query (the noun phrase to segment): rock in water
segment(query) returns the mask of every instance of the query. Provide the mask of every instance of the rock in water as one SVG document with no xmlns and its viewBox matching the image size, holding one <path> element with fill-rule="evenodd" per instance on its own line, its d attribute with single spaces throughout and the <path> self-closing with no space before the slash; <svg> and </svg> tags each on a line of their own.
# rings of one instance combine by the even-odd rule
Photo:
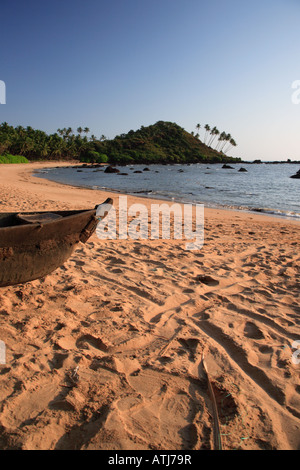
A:
<svg viewBox="0 0 300 470">
<path fill-rule="evenodd" d="M 105 173 L 119 173 L 119 170 L 118 169 L 111 166 L 109 166 L 105 169 Z"/>
<path fill-rule="evenodd" d="M 224 169 L 233 169 L 233 167 L 229 166 L 231 165 L 225 164 L 221 167 Z"/>
<path fill-rule="evenodd" d="M 298 170 L 298 172 L 294 175 L 289 178 L 300 179 L 300 170 Z"/>
</svg>

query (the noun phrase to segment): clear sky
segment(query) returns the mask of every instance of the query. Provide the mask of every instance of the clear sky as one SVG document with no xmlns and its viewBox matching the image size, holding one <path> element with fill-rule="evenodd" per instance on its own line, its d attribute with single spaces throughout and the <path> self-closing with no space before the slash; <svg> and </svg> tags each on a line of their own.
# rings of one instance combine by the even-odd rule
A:
<svg viewBox="0 0 300 470">
<path fill-rule="evenodd" d="M 27 125 L 53 133 L 59 128 L 86 126 L 98 137 L 104 134 L 109 138 L 163 120 L 175 122 L 190 132 L 196 130 L 196 124 L 215 126 L 221 131 L 229 132 L 239 145 L 230 154 L 247 159 L 273 160 L 300 159 L 300 104 L 292 103 L 292 83 L 300 79 L 300 0 L 84 0 L 14 0 L 1 0 L 0 9 L 0 79 L 6 83 L 6 105 L 0 105 L 0 122 L 6 121 L 11 125 Z"/>
</svg>

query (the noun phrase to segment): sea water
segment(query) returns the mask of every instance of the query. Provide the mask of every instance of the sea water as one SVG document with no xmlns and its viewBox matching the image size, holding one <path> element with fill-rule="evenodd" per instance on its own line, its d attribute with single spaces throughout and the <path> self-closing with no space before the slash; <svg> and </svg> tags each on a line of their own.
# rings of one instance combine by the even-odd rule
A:
<svg viewBox="0 0 300 470">
<path fill-rule="evenodd" d="M 115 166 L 121 173 L 105 173 L 104 168 L 52 168 L 38 171 L 35 175 L 57 182 L 87 188 L 103 190 L 111 190 L 116 192 L 186 203 L 203 203 L 205 207 L 217 207 L 259 212 L 291 218 L 300 218 L 300 180 L 289 178 L 299 170 L 299 164 L 244 164 L 229 164 L 233 169 L 224 169 L 222 164 L 197 164 L 183 165 L 179 164 L 169 165 L 139 165 Z M 246 172 L 239 172 L 240 167 L 246 168 Z"/>
</svg>

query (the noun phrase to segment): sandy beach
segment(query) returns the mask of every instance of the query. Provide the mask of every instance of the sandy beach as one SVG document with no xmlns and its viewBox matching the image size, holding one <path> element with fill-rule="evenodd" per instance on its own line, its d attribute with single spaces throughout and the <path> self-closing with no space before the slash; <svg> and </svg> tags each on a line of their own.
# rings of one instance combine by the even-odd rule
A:
<svg viewBox="0 0 300 470">
<path fill-rule="evenodd" d="M 300 449 L 300 365 L 293 363 L 293 342 L 300 339 L 299 268 L 300 222 L 238 211 L 205 209 L 205 241 L 202 250 L 186 251 L 184 240 L 101 240 L 94 234 L 85 245 L 81 244 L 65 265 L 43 279 L 12 287 L 0 288 L 0 340 L 6 344 L 6 364 L 0 365 L 0 449 L 47 450 L 201 450 L 214 449 L 214 414 L 206 376 L 201 363 L 203 354 L 217 401 L 223 449 L 263 450 Z M 65 164 L 0 165 L 0 212 L 42 210 L 89 209 L 111 196 L 117 204 L 118 194 L 65 186 L 32 176 L 33 169 Z M 128 196 L 128 203 L 140 202 L 149 206 L 152 200 Z"/>
</svg>

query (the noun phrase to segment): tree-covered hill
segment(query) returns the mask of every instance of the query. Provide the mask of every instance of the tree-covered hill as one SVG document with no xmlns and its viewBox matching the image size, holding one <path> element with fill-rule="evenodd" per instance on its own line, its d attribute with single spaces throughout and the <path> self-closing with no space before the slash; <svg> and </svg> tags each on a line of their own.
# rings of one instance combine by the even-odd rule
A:
<svg viewBox="0 0 300 470">
<path fill-rule="evenodd" d="M 0 124 L 0 155 L 10 154 L 23 156 L 32 161 L 41 160 L 79 160 L 83 162 L 124 164 L 129 163 L 156 163 L 237 162 L 242 159 L 229 157 L 204 144 L 198 137 L 188 132 L 175 123 L 161 121 L 147 127 L 142 126 L 138 131 L 131 130 L 126 134 L 121 134 L 110 140 L 106 139 L 103 135 L 98 139 L 93 135 L 88 137 L 89 129 L 79 127 L 76 134 L 71 128 L 58 129 L 56 133 L 49 135 L 43 131 L 34 129 L 29 126 L 25 128 L 21 126 L 16 127 L 10 126 L 6 123 Z"/>
<path fill-rule="evenodd" d="M 139 130 L 135 131 L 131 130 L 126 134 L 121 134 L 113 139 L 100 142 L 95 142 L 95 150 L 108 156 L 109 161 L 116 163 L 185 163 L 208 162 L 229 162 L 240 161 L 240 159 L 232 158 L 220 153 L 204 144 L 195 136 L 185 130 L 175 123 L 160 121 L 155 124 L 147 127 L 142 126 Z"/>
</svg>

